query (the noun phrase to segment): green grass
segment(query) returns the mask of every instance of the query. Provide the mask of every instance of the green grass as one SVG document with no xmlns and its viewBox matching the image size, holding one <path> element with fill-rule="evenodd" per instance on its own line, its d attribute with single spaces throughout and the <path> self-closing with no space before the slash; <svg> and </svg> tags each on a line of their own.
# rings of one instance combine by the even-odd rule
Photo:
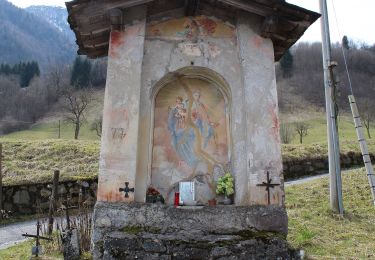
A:
<svg viewBox="0 0 375 260">
<path fill-rule="evenodd" d="M 17 140 L 22 139 L 35 140 L 54 139 L 58 139 L 58 121 L 53 121 L 55 122 L 41 123 L 33 125 L 30 129 L 21 131 L 14 132 L 5 136 L 8 139 L 12 139 Z M 95 131 L 91 131 L 89 123 L 85 123 L 81 128 L 79 136 L 79 140 L 92 140 L 96 141 L 100 140 Z M 61 123 L 60 138 L 63 139 L 70 140 L 74 139 L 74 129 L 72 125 L 67 122 L 62 121 Z"/>
<path fill-rule="evenodd" d="M 326 142 L 318 142 L 320 143 L 304 144 L 290 144 L 282 145 L 282 153 L 283 161 L 302 160 L 308 159 L 319 158 L 327 156 L 328 147 Z M 355 140 L 340 140 L 340 154 L 347 154 L 351 152 L 360 153 L 360 148 L 358 142 Z M 375 154 L 375 140 L 367 140 L 369 152 Z"/>
<path fill-rule="evenodd" d="M 309 256 L 315 259 L 332 259 L 336 258 L 351 259 L 375 259 L 375 208 L 373 204 L 369 186 L 364 169 L 359 169 L 343 175 L 343 192 L 345 213 L 343 217 L 333 214 L 329 207 L 329 187 L 328 178 L 324 178 L 304 184 L 286 187 L 286 203 L 289 219 L 289 232 L 288 239 L 292 246 L 299 248 L 303 248 Z"/>
<path fill-rule="evenodd" d="M 40 257 L 36 258 L 35 257 L 31 258 L 31 249 L 35 244 L 35 239 L 31 239 L 24 242 L 22 242 L 16 245 L 3 250 L 0 250 L 0 259 L 9 260 L 26 260 L 30 259 L 51 260 L 63 259 L 63 256 L 58 252 L 53 252 L 45 254 L 46 255 L 42 254 Z M 49 252 L 49 247 L 52 247 L 46 243 L 50 243 L 49 242 L 41 241 L 41 243 L 43 250 L 47 249 Z"/>
<path fill-rule="evenodd" d="M 302 139 L 304 144 L 309 144 L 322 142 L 326 142 L 327 138 L 327 133 L 326 118 L 324 114 L 320 114 L 314 118 L 302 121 L 307 123 L 310 127 L 308 131 L 308 135 Z M 353 121 L 352 115 L 344 115 L 339 117 L 338 121 L 339 131 L 339 135 L 340 141 L 357 140 L 357 137 Z M 299 136 L 295 134 L 292 144 L 299 144 Z M 375 137 L 375 126 L 372 125 L 370 128 L 370 134 Z M 367 133 L 364 127 L 366 139 L 368 138 Z"/>
<path fill-rule="evenodd" d="M 56 169 L 60 170 L 60 181 L 94 178 L 98 173 L 99 141 L 69 140 L 24 140 L 0 139 L 3 144 L 4 170 L 5 174 L 3 179 L 4 185 L 39 183 L 43 183 L 52 181 L 53 171 Z"/>
</svg>

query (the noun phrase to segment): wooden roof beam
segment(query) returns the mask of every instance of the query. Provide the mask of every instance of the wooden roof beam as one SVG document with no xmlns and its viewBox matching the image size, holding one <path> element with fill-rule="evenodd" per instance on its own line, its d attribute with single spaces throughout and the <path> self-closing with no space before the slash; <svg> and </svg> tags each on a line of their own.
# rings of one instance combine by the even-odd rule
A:
<svg viewBox="0 0 375 260">
<path fill-rule="evenodd" d="M 241 0 L 217 0 L 217 1 L 227 5 L 253 13 L 257 14 L 258 15 L 266 17 L 270 15 L 274 12 L 273 8 L 268 7 L 263 5 L 258 4 L 253 2 Z"/>
<path fill-rule="evenodd" d="M 195 16 L 197 12 L 200 0 L 186 0 L 185 3 L 185 15 L 188 16 Z"/>
</svg>

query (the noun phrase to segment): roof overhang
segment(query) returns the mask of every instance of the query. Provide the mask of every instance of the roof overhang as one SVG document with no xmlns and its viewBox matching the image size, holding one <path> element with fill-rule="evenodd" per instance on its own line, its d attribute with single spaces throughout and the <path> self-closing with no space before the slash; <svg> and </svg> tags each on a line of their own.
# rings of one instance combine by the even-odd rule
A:
<svg viewBox="0 0 375 260">
<path fill-rule="evenodd" d="M 320 14 L 288 3 L 283 0 L 76 0 L 66 3 L 69 15 L 68 21 L 76 36 L 78 46 L 79 46 L 78 54 L 85 55 L 91 58 L 103 57 L 108 55 L 109 42 L 110 32 L 115 19 L 111 18 L 111 13 L 115 9 L 125 10 L 132 7 L 143 5 L 147 5 L 147 17 L 150 18 L 164 15 L 180 13 L 187 16 L 202 15 L 216 16 L 225 20 L 235 20 L 239 10 L 263 17 L 263 23 L 260 34 L 263 38 L 270 38 L 274 44 L 275 60 L 278 61 L 284 53 L 289 48 L 302 36 L 309 26 L 319 18 Z"/>
</svg>

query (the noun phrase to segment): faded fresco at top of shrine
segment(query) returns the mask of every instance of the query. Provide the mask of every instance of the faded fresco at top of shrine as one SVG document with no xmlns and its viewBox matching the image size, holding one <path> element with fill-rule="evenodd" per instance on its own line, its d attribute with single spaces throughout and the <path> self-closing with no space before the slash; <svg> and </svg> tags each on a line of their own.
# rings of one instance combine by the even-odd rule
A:
<svg viewBox="0 0 375 260">
<path fill-rule="evenodd" d="M 197 199 L 200 203 L 205 203 L 215 197 L 215 184 L 229 161 L 228 154 L 228 124 L 227 105 L 223 95 L 217 87 L 208 82 L 198 79 L 184 79 L 170 83 L 161 89 L 155 100 L 154 121 L 153 154 L 151 180 L 151 185 L 155 188 L 166 198 L 168 203 L 172 203 L 171 199 L 180 181 L 196 181 Z"/>
<path fill-rule="evenodd" d="M 196 17 L 186 17 L 159 22 L 153 22 L 148 25 L 146 34 L 148 38 L 162 38 L 174 40 L 177 40 L 182 38 L 193 39 L 196 37 L 208 36 L 216 38 L 231 38 L 235 37 L 235 27 L 228 23 L 223 22 L 215 18 L 211 17 L 201 16 Z"/>
</svg>

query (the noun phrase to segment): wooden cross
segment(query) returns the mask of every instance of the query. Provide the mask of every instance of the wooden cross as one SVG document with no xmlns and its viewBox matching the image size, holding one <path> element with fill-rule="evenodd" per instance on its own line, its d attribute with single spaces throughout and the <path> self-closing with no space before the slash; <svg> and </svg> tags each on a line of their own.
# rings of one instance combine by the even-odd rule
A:
<svg viewBox="0 0 375 260">
<path fill-rule="evenodd" d="M 70 230 L 70 219 L 69 210 L 71 209 L 75 209 L 79 207 L 75 206 L 69 206 L 69 200 L 68 196 L 66 196 L 65 207 L 62 208 L 64 211 L 65 209 L 67 226 L 67 230 Z"/>
<path fill-rule="evenodd" d="M 268 194 L 268 205 L 272 204 L 271 203 L 270 194 L 270 189 L 276 187 L 276 186 L 280 186 L 280 184 L 274 184 L 273 185 L 272 180 L 269 175 L 270 175 L 268 171 L 267 172 L 267 182 L 262 182 L 262 184 L 257 184 L 257 186 L 262 186 L 266 187 L 266 190 Z"/>
<path fill-rule="evenodd" d="M 51 241 L 53 241 L 53 239 L 46 237 L 40 236 L 40 232 L 39 234 L 41 224 L 40 223 L 38 219 L 37 224 L 37 234 L 35 235 L 31 235 L 26 233 L 21 235 L 25 237 L 36 238 L 36 242 L 35 251 L 33 249 L 33 253 L 37 258 L 39 254 L 40 242 L 39 240 L 41 239 Z"/>
<path fill-rule="evenodd" d="M 125 198 L 129 198 L 129 194 L 127 193 L 132 192 L 136 191 L 135 190 L 134 188 L 129 188 L 129 182 L 125 182 L 125 188 L 121 188 L 120 187 L 119 192 L 125 192 Z"/>
</svg>

